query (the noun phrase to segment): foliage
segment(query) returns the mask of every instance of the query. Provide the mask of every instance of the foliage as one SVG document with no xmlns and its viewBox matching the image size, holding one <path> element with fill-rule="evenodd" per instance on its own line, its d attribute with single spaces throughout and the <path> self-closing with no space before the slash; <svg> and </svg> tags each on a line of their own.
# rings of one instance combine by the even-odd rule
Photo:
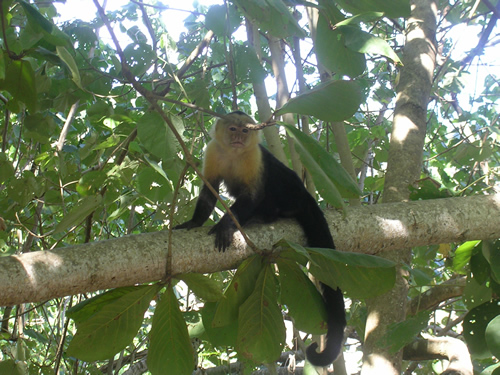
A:
<svg viewBox="0 0 500 375">
<path fill-rule="evenodd" d="M 318 1 L 318 5 L 302 1 L 237 1 L 209 6 L 198 4 L 182 14 L 184 30 L 176 39 L 168 25 L 180 14 L 158 2 L 120 2 L 120 6 L 97 14 L 96 1 L 78 2 L 78 7 L 94 7 L 95 19 L 62 20 L 56 15 L 65 8 L 75 6 L 75 0 L 66 3 L 7 0 L 1 2 L 0 100 L 4 114 L 0 120 L 0 251 L 3 256 L 159 230 L 190 216 L 200 181 L 184 161 L 199 161 L 215 116 L 237 108 L 254 115 L 261 123 L 268 120 L 262 108 L 254 106 L 253 89 L 274 75 L 269 43 L 271 36 L 282 40 L 286 63 L 304 76 L 303 88 L 298 83 L 289 94 L 292 98 L 278 113 L 293 113 L 310 138 L 288 125 L 306 169 L 312 174 L 322 205 L 342 206 L 345 198 L 361 197 L 362 204 L 375 204 L 382 193 L 405 22 L 410 13 L 409 1 Z M 2 308 L 0 374 L 77 373 L 123 372 L 139 364 L 150 348 L 147 363 L 152 373 L 161 373 L 166 362 L 177 374 L 190 373 L 196 364 L 204 368 L 240 361 L 248 372 L 274 360 L 290 342 L 285 339 L 282 311 L 294 319 L 297 328 L 315 334 L 323 332 L 324 313 L 319 294 L 304 272 L 306 261 L 312 262 L 310 272 L 325 283 L 342 285 L 351 301 L 348 324 L 357 330 L 345 344 L 357 348 L 364 335 L 365 298 L 389 289 L 394 281 L 394 266 L 371 256 L 306 249 L 283 241 L 278 259 L 256 256 L 242 263 L 235 274 L 184 275 L 155 300 L 161 284 L 125 288 L 90 296 L 73 296 L 44 303 Z M 438 42 L 442 56 L 429 106 L 422 178 L 412 189 L 412 200 L 488 193 L 498 189 L 499 153 L 498 107 L 499 85 L 485 45 L 462 58 L 455 53 L 454 31 L 467 24 L 488 40 L 486 25 L 494 19 L 489 9 L 472 1 L 440 2 Z M 427 290 L 466 277 L 468 282 L 461 295 L 450 295 L 398 325 L 386 336 L 386 346 L 397 349 L 409 343 L 417 333 L 463 333 L 478 369 L 496 365 L 500 351 L 498 296 L 500 291 L 499 246 L 498 242 L 457 243 L 415 248 L 410 270 L 410 298 L 418 302 Z M 333 140 L 330 121 L 343 122 L 357 177 L 356 184 L 337 164 L 339 138 Z M 319 12 L 318 24 L 308 24 L 305 5 Z M 415 373 L 430 373 L 432 363 L 414 363 Z M 475 68 L 481 80 L 471 91 L 470 76 Z M 244 25 L 254 22 L 253 40 L 244 34 Z M 283 132 L 279 134 L 290 157 L 289 140 Z M 118 36 L 118 46 L 110 38 L 108 24 Z M 295 339 L 308 341 L 309 336 L 295 335 Z M 201 340 L 194 354 L 191 346 Z"/>
</svg>

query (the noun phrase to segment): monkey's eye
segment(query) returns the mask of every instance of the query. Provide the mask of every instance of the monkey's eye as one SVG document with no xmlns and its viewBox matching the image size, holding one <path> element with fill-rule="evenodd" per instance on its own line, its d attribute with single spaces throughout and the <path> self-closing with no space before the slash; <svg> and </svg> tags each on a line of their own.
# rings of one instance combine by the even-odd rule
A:
<svg viewBox="0 0 500 375">
<path fill-rule="evenodd" d="M 249 131 L 249 129 L 245 128 L 241 131 L 244 133 L 248 133 Z"/>
<path fill-rule="evenodd" d="M 238 129 L 234 126 L 230 126 L 232 127 L 229 127 L 229 130 L 233 132 L 237 130 Z"/>
</svg>

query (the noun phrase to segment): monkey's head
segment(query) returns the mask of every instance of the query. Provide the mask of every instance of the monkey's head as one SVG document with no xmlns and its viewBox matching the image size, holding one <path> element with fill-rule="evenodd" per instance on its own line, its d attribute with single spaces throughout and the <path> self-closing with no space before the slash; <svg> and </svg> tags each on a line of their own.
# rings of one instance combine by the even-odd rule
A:
<svg viewBox="0 0 500 375">
<path fill-rule="evenodd" d="M 230 113 L 217 121 L 215 128 L 215 138 L 219 144 L 225 148 L 233 150 L 237 152 L 246 150 L 257 146 L 260 140 L 259 131 L 251 130 L 247 127 L 247 124 L 255 124 L 255 121 L 249 116 L 243 112 L 239 111 Z"/>
</svg>

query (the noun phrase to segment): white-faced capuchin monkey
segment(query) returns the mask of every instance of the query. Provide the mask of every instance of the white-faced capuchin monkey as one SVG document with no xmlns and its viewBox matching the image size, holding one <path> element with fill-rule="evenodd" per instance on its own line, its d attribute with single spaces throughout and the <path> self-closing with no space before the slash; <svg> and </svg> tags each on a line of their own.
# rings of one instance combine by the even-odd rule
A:
<svg viewBox="0 0 500 375">
<path fill-rule="evenodd" d="M 261 145 L 258 131 L 247 129 L 246 124 L 255 124 L 253 119 L 241 111 L 235 111 L 217 121 L 213 138 L 208 144 L 205 155 L 203 173 L 218 193 L 221 181 L 225 184 L 230 194 L 235 198 L 235 203 L 229 208 L 242 226 L 251 221 L 272 222 L 280 218 L 290 217 L 296 219 L 304 231 L 308 246 L 334 249 L 335 246 L 325 218 L 315 199 L 309 194 L 297 174 L 280 162 L 266 149 Z M 327 342 L 324 351 L 319 354 L 316 350 L 318 345 L 314 343 L 307 348 L 307 358 L 314 366 L 327 366 L 337 358 L 341 350 L 346 322 L 343 296 L 341 291 L 322 284 L 322 293 L 326 308 L 328 329 L 326 336 Z M 208 219 L 216 203 L 216 198 L 204 184 L 200 193 L 192 219 L 176 227 L 176 229 L 199 227 Z M 215 234 L 215 247 L 224 252 L 230 244 L 236 228 L 230 216 L 226 213 L 217 224 L 210 229 L 209 234 Z"/>
</svg>

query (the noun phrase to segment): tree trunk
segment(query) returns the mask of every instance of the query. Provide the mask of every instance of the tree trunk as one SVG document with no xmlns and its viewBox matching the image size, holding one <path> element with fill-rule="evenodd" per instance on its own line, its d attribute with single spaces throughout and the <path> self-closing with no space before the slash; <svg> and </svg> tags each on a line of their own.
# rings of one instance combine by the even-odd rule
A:
<svg viewBox="0 0 500 375">
<path fill-rule="evenodd" d="M 402 61 L 404 65 L 401 70 L 400 81 L 397 88 L 398 92 L 389 152 L 388 165 L 385 180 L 383 202 L 403 202 L 408 200 L 410 192 L 409 187 L 420 178 L 422 157 L 426 131 L 427 107 L 432 86 L 436 55 L 435 36 L 437 17 L 437 6 L 433 0 L 413 0 L 411 4 L 411 16 L 407 23 L 406 40 Z M 407 286 L 408 274 L 405 266 L 411 263 L 411 249 L 407 247 L 399 250 L 384 253 L 384 257 L 397 263 L 399 267 L 395 287 L 384 295 L 367 300 L 368 314 L 365 334 L 364 357 L 362 375 L 381 374 L 401 374 L 401 353 L 392 353 L 386 348 L 379 346 L 380 339 L 384 336 L 390 324 L 404 320 L 406 315 Z"/>
</svg>

